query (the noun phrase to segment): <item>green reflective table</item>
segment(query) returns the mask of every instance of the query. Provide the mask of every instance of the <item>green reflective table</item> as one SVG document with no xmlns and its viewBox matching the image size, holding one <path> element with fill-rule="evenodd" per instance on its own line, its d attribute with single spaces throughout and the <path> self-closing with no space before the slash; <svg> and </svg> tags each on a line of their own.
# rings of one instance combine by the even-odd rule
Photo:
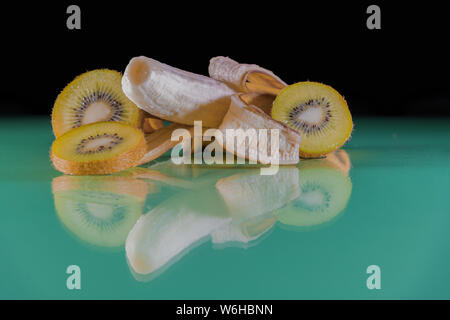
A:
<svg viewBox="0 0 450 320">
<path fill-rule="evenodd" d="M 108 176 L 82 177 L 64 176 L 52 168 L 47 154 L 53 138 L 48 118 L 7 118 L 0 120 L 0 204 L 0 299 L 450 299 L 450 283 L 448 272 L 450 265 L 450 119 L 356 119 L 352 140 L 341 150 L 322 160 L 304 160 L 297 166 L 282 167 L 275 176 L 261 176 L 258 168 L 196 165 L 175 166 L 166 155 L 145 166 Z"/>
</svg>

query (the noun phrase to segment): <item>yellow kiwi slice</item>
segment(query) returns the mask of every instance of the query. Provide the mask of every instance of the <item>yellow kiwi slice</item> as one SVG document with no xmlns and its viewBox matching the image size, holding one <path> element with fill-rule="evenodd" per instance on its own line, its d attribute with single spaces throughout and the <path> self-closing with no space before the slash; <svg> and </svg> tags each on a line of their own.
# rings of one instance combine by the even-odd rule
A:
<svg viewBox="0 0 450 320">
<path fill-rule="evenodd" d="M 327 85 L 315 82 L 300 82 L 289 86 L 282 90 L 275 100 L 271 112 L 273 118 L 300 132 L 302 136 L 302 141 L 300 145 L 300 156 L 304 158 L 317 158 L 336 150 L 342 146 L 350 137 L 353 127 L 352 117 L 346 102 L 344 98 L 335 90 L 331 87 Z"/>
<path fill-rule="evenodd" d="M 126 97 L 122 90 L 121 82 L 122 76 L 119 72 L 106 69 L 100 69 L 87 72 L 79 76 L 66 86 L 56 99 L 52 113 L 52 125 L 55 136 L 58 137 L 70 130 L 90 123 L 108 121 L 116 121 L 126 123 L 132 126 L 137 127 L 142 126 L 143 116 L 143 112 L 131 101 Z"/>
<path fill-rule="evenodd" d="M 147 150 L 144 135 L 141 130 L 119 122 L 99 122 L 77 128 L 70 131 L 55 140 L 51 148 L 51 159 L 56 169 L 64 173 L 76 175 L 107 174 L 118 172 L 122 170 L 136 166 Z"/>
</svg>

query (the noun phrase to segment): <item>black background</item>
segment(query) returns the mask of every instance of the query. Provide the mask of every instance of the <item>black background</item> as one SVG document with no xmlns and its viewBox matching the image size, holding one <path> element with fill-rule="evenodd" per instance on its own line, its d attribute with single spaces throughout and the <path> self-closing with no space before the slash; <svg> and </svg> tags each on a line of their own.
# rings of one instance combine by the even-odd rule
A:
<svg viewBox="0 0 450 320">
<path fill-rule="evenodd" d="M 228 56 L 242 63 L 255 63 L 273 71 L 288 83 L 307 80 L 318 81 L 331 85 L 345 96 L 354 115 L 388 116 L 450 116 L 449 18 L 444 2 L 374 1 L 276 1 L 211 1 L 207 2 L 193 1 L 176 2 L 172 1 L 68 2 L 54 2 L 13 3 L 2 7 L 1 28 L 2 57 L 1 116 L 26 114 L 33 115 L 49 115 L 56 96 L 75 76 L 91 69 L 108 68 L 123 71 L 131 57 L 144 55 L 185 70 L 207 75 L 209 58 L 219 55 Z M 366 26 L 367 8 L 372 3 L 381 7 L 382 30 L 368 30 Z M 81 30 L 68 30 L 66 26 L 67 8 L 72 3 L 81 7 Z"/>
</svg>

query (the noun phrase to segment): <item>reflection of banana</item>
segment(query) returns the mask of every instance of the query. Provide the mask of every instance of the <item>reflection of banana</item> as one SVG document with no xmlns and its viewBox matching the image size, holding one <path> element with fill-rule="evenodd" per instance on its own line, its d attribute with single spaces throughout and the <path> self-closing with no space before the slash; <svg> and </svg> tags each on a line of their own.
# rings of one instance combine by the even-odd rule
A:
<svg viewBox="0 0 450 320">
<path fill-rule="evenodd" d="M 294 167 L 282 167 L 275 177 L 261 176 L 259 169 L 227 169 L 221 170 L 213 169 L 197 178 L 196 183 L 204 187 L 186 191 L 163 202 L 139 219 L 127 238 L 126 247 L 128 261 L 134 273 L 147 275 L 147 280 L 157 274 L 204 240 L 211 234 L 213 244 L 230 245 L 245 245 L 259 238 L 273 227 L 277 219 L 270 213 L 275 209 L 279 208 L 298 196 L 300 191 L 298 184 L 298 169 Z M 227 177 L 218 179 L 226 173 Z M 216 175 L 217 170 L 223 172 Z"/>
<path fill-rule="evenodd" d="M 277 220 L 272 214 L 266 214 L 261 216 L 256 216 L 240 223 L 232 222 L 218 229 L 214 230 L 211 234 L 211 240 L 216 248 L 221 248 L 235 246 L 245 248 L 258 244 L 256 240 L 262 239 L 260 237 L 272 229 Z"/>
<path fill-rule="evenodd" d="M 283 206 L 300 195 L 299 180 L 299 170 L 295 167 L 281 167 L 275 175 L 269 176 L 261 175 L 258 169 L 247 170 L 225 178 L 221 179 L 216 183 L 216 187 L 224 199 L 235 222 L 239 222 L 257 216 L 263 215 Z"/>
<path fill-rule="evenodd" d="M 329 162 L 333 164 L 337 169 L 348 175 L 349 172 L 351 168 L 351 163 L 350 158 L 348 154 L 345 150 L 341 149 L 327 155 L 326 158 Z"/>
<path fill-rule="evenodd" d="M 275 176 L 261 176 L 259 170 L 236 170 L 237 174 L 221 179 L 217 182 L 216 187 L 224 199 L 226 204 L 233 219 L 232 223 L 212 233 L 212 242 L 224 246 L 235 244 L 239 246 L 252 242 L 271 229 L 276 221 L 276 218 L 270 212 L 282 207 L 300 195 L 298 172 L 297 167 L 281 167 Z"/>
<path fill-rule="evenodd" d="M 318 225 L 330 221 L 345 209 L 351 194 L 352 188 L 352 184 L 348 175 L 348 171 L 351 165 L 350 160 L 347 154 L 344 150 L 340 150 L 338 154 L 331 154 L 327 158 L 315 160 L 307 160 L 301 161 L 298 167 L 300 171 L 300 181 L 301 195 L 286 206 L 274 212 L 274 213 L 283 224 L 297 227 L 308 227 Z"/>
<path fill-rule="evenodd" d="M 142 181 L 128 177 L 118 176 L 61 176 L 54 179 L 52 183 L 56 212 L 61 221 L 72 233 L 85 242 L 102 247 L 116 247 L 123 244 L 128 233 L 141 214 L 147 193 L 151 190 L 151 186 Z"/>
<path fill-rule="evenodd" d="M 185 254 L 193 245 L 197 244 L 214 230 L 227 223 L 230 219 L 223 201 L 214 189 L 204 189 L 206 190 L 187 191 L 183 194 L 174 198 L 170 198 L 162 203 L 140 218 L 129 234 L 126 243 L 126 253 L 129 262 L 134 271 L 139 274 L 151 274 Z"/>
</svg>

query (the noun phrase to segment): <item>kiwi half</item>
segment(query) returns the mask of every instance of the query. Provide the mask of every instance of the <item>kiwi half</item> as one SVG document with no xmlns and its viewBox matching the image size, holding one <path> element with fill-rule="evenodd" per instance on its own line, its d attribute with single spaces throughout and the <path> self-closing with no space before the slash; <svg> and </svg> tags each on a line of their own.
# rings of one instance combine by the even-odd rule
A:
<svg viewBox="0 0 450 320">
<path fill-rule="evenodd" d="M 54 178 L 52 185 L 56 211 L 62 223 L 75 235 L 80 239 L 90 244 L 105 247 L 115 247 L 123 245 L 128 234 L 142 213 L 147 191 L 147 184 L 143 181 L 127 177 L 107 176 L 80 177 L 66 176 Z"/>
<path fill-rule="evenodd" d="M 273 118 L 300 132 L 302 136 L 302 141 L 300 145 L 300 156 L 304 158 L 317 158 L 340 148 L 350 137 L 353 127 L 352 118 L 345 99 L 335 90 L 329 86 L 315 82 L 301 82 L 285 87 L 276 98 L 273 104 L 271 112 Z"/>
<path fill-rule="evenodd" d="M 352 184 L 350 179 L 344 171 L 335 167 L 333 163 L 327 159 L 319 160 L 304 160 L 302 165 L 299 165 L 300 173 L 299 183 L 301 190 L 301 195 L 284 207 L 274 212 L 280 222 L 286 225 L 298 227 L 309 227 L 321 224 L 330 221 L 345 209 L 352 192 Z"/>
<path fill-rule="evenodd" d="M 141 130 L 119 122 L 98 122 L 74 129 L 66 133 L 55 140 L 51 148 L 51 159 L 55 168 L 64 173 L 77 175 L 106 174 L 112 173 L 136 166 L 147 150 L 144 135 Z"/>
<path fill-rule="evenodd" d="M 90 123 L 108 121 L 114 121 L 123 122 L 135 127 L 141 127 L 143 119 L 143 112 L 131 101 L 126 97 L 122 90 L 121 82 L 122 76 L 119 72 L 106 69 L 101 69 L 87 72 L 79 76 L 66 86 L 63 91 L 59 94 L 55 102 L 52 113 L 52 125 L 55 136 L 58 137 L 70 130 Z"/>
</svg>

